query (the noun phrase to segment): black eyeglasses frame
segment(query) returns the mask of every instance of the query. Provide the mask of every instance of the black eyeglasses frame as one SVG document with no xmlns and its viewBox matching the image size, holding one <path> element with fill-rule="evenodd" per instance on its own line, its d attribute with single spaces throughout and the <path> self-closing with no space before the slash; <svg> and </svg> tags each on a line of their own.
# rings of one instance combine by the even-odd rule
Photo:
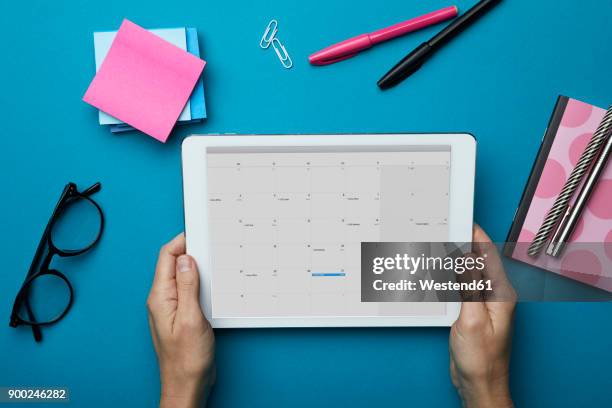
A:
<svg viewBox="0 0 612 408">
<path fill-rule="evenodd" d="M 72 285 L 64 274 L 57 270 L 48 268 L 55 254 L 61 257 L 72 257 L 80 255 L 90 250 L 100 241 L 104 228 L 104 215 L 101 208 L 90 196 L 100 191 L 102 185 L 98 182 L 83 191 L 79 192 L 75 183 L 70 182 L 65 187 L 56 205 L 40 240 L 30 267 L 23 283 L 15 298 L 10 318 L 9 326 L 15 328 L 21 325 L 28 325 L 32 328 L 34 339 L 38 342 L 42 341 L 42 333 L 40 327 L 55 324 L 67 315 L 73 304 L 74 291 Z M 68 250 L 57 248 L 51 238 L 51 232 L 54 226 L 70 203 L 81 199 L 88 200 L 98 211 L 100 218 L 100 226 L 97 236 L 88 246 L 77 250 Z M 34 280 L 44 275 L 53 275 L 63 280 L 67 285 L 70 296 L 68 303 L 64 311 L 52 320 L 41 322 L 36 321 L 29 299 L 30 286 Z M 28 315 L 28 320 L 21 318 L 18 312 L 23 304 Z"/>
</svg>

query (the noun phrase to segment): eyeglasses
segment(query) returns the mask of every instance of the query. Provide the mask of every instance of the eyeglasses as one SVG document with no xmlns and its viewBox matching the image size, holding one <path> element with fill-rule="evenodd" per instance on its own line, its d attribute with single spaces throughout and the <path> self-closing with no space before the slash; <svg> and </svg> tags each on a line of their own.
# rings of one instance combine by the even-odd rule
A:
<svg viewBox="0 0 612 408">
<path fill-rule="evenodd" d="M 29 325 L 37 342 L 42 340 L 41 326 L 47 326 L 58 322 L 67 314 L 73 304 L 73 288 L 67 277 L 58 270 L 49 268 L 54 255 L 62 257 L 73 257 L 87 252 L 97 244 L 102 234 L 104 226 L 104 217 L 100 206 L 89 197 L 101 189 L 101 183 L 96 183 L 82 192 L 78 192 L 76 184 L 70 182 L 65 187 L 45 229 L 25 279 L 14 301 L 9 324 L 13 328 L 23 325 Z"/>
</svg>

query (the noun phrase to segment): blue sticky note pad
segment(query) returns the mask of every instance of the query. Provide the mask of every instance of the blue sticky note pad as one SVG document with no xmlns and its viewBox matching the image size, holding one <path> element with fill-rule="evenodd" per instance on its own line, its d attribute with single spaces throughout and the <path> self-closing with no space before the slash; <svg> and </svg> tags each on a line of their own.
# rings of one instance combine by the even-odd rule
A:
<svg viewBox="0 0 612 408">
<path fill-rule="evenodd" d="M 112 134 L 120 134 L 122 133 L 136 131 L 136 129 L 129 125 L 125 124 L 118 124 L 114 125 L 110 125 L 109 128 Z M 190 119 L 192 120 L 182 121 L 178 121 L 175 125 L 179 126 L 202 122 L 203 119 Z"/>
<path fill-rule="evenodd" d="M 203 80 L 203 74 L 199 79 L 190 98 L 191 119 L 204 119 L 207 117 L 206 110 L 204 89 Z M 189 27 L 186 30 L 186 35 L 187 51 L 195 56 L 200 57 L 199 44 L 197 34 L 197 29 Z"/>
</svg>

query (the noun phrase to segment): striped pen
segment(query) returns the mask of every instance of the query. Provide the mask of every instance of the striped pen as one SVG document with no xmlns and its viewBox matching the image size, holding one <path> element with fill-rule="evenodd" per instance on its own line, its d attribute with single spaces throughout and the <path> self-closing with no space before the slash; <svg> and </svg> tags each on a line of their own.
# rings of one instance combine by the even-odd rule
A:
<svg viewBox="0 0 612 408">
<path fill-rule="evenodd" d="M 612 130 L 612 106 L 610 106 L 607 111 L 602 121 L 584 150 L 557 198 L 549 211 L 536 235 L 528 249 L 528 256 L 536 257 L 545 245 L 558 224 L 559 220 L 566 212 L 570 201 L 585 175 L 598 155 Z"/>
</svg>

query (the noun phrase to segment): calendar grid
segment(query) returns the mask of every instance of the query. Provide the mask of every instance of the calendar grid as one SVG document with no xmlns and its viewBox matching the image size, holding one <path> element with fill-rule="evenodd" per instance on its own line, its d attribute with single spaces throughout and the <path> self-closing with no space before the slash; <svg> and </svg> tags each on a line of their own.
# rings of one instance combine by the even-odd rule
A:
<svg viewBox="0 0 612 408">
<path fill-rule="evenodd" d="M 345 315 L 380 315 L 383 305 L 360 303 L 360 245 L 361 241 L 408 240 L 412 230 L 419 230 L 419 238 L 424 231 L 439 238 L 448 234 L 448 205 L 450 150 L 425 151 L 375 151 L 299 153 L 239 152 L 208 153 L 208 187 L 213 274 L 213 314 L 217 317 L 302 315 L 306 316 Z"/>
</svg>

